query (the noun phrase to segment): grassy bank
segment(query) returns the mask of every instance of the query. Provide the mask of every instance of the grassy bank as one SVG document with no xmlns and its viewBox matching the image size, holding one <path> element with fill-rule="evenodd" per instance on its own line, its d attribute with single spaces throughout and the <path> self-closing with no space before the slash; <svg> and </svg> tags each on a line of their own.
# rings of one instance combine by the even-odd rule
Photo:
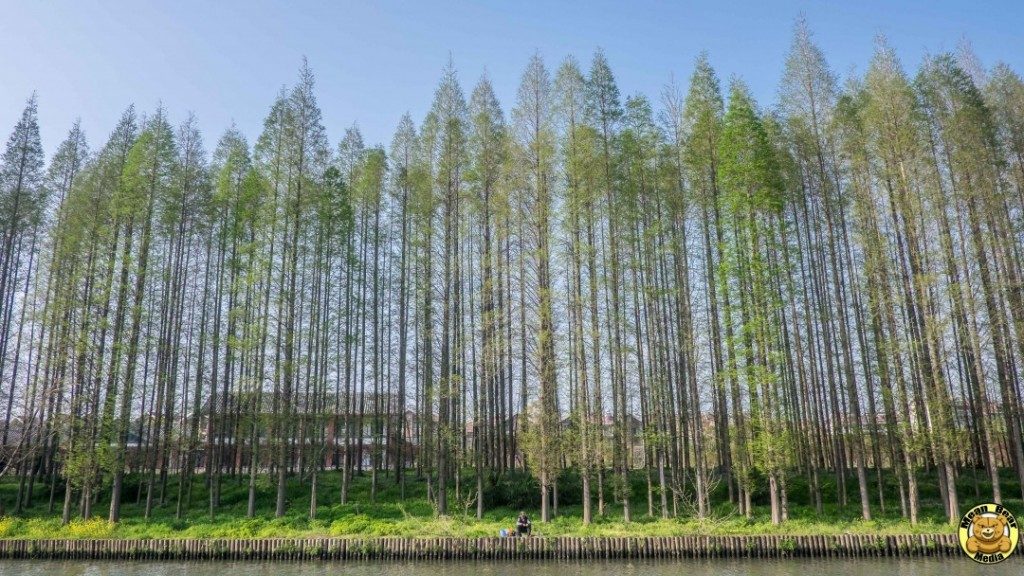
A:
<svg viewBox="0 0 1024 576">
<path fill-rule="evenodd" d="M 861 521 L 853 482 L 847 507 L 837 506 L 834 486 L 825 486 L 826 505 L 822 514 L 801 503 L 807 488 L 794 481 L 789 521 L 778 527 L 771 525 L 767 503 L 758 506 L 751 520 L 738 515 L 727 502 L 715 504 L 710 518 L 700 521 L 685 513 L 674 519 L 648 518 L 646 491 L 634 491 L 633 523 L 623 523 L 619 504 L 609 503 L 607 513 L 588 526 L 582 524 L 578 495 L 570 477 L 563 486 L 559 514 L 551 523 L 539 523 L 539 513 L 528 505 L 533 498 L 529 478 L 512 478 L 507 482 L 489 485 L 484 501 L 491 502 L 482 519 L 475 519 L 475 506 L 452 505 L 448 516 L 438 518 L 427 499 L 425 483 L 409 480 L 404 499 L 398 487 L 385 477 L 381 482 L 375 504 L 370 502 L 368 478 L 355 478 L 348 505 L 339 504 L 339 477 L 333 473 L 322 474 L 316 519 L 308 519 L 308 485 L 296 479 L 289 486 L 289 512 L 282 518 L 273 518 L 274 488 L 266 478 L 261 478 L 256 518 L 246 518 L 247 478 L 224 479 L 220 508 L 212 519 L 207 511 L 207 494 L 201 480 L 195 483 L 191 505 L 181 518 L 175 518 L 177 483 L 170 479 L 165 503 L 155 507 L 150 519 L 144 519 L 144 505 L 135 501 L 139 492 L 138 478 L 129 478 L 121 523 L 106 523 L 107 502 L 102 499 L 93 506 L 97 518 L 60 525 L 60 496 L 52 513 L 48 510 L 49 492 L 40 486 L 31 505 L 20 514 L 0 517 L 0 539 L 68 538 L 73 539 L 110 538 L 140 539 L 159 538 L 364 537 L 393 536 L 416 537 L 470 537 L 495 536 L 503 528 L 512 527 L 519 508 L 525 509 L 535 521 L 535 533 L 547 536 L 611 536 L 875 534 L 879 535 L 941 533 L 952 531 L 945 519 L 935 489 L 923 478 L 921 522 L 914 526 L 899 516 L 899 499 L 893 487 L 885 486 L 886 506 L 883 512 L 874 493 L 873 521 Z M 971 477 L 964 474 L 961 495 L 963 508 L 991 497 L 983 493 L 975 494 Z M 17 485 L 1 484 L 0 495 L 10 512 Z M 1005 505 L 1024 514 L 1024 502 L 1004 497 Z M 1020 493 L 1016 485 L 1004 486 L 1004 494 Z M 726 496 L 720 493 L 714 501 L 722 502 Z"/>
</svg>

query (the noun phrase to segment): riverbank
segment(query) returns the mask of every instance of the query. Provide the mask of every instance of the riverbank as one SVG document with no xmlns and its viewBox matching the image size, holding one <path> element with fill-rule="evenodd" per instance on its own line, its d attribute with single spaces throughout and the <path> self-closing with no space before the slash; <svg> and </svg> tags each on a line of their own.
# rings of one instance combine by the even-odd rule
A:
<svg viewBox="0 0 1024 576">
<path fill-rule="evenodd" d="M 942 558 L 917 557 L 911 558 L 817 559 L 707 559 L 551 561 L 367 561 L 335 562 L 325 561 L 285 562 L 242 560 L 201 561 L 67 560 L 0 560 L 0 574 L 15 574 L 22 576 L 321 576 L 342 571 L 345 576 L 521 576 L 526 573 L 532 576 L 678 576 L 873 576 L 881 575 L 930 576 L 1020 576 L 1021 563 L 1010 561 L 997 565 L 982 565 L 960 557 Z"/>
<path fill-rule="evenodd" d="M 105 518 L 76 519 L 63 526 L 58 516 L 0 517 L 0 539 L 44 540 L 193 538 L 198 539 L 321 538 L 433 537 L 464 538 L 492 537 L 513 526 L 516 510 L 502 508 L 489 511 L 479 520 L 472 516 L 435 516 L 414 514 L 402 505 L 382 503 L 375 506 L 339 505 L 313 519 L 294 514 L 278 518 L 263 516 L 251 518 L 226 516 L 174 518 L 173 513 L 162 513 L 147 520 L 133 515 L 117 523 L 108 523 Z M 546 537 L 600 537 L 755 536 L 840 535 L 889 536 L 949 533 L 953 528 L 937 517 L 930 517 L 915 525 L 899 518 L 881 517 L 868 521 L 834 510 L 815 516 L 812 510 L 794 510 L 794 517 L 778 526 L 771 525 L 767 509 L 761 509 L 750 519 L 716 509 L 714 516 L 701 520 L 691 517 L 660 519 L 641 517 L 627 524 L 617 517 L 596 518 L 592 524 L 584 525 L 574 509 L 546 523 L 534 522 L 535 534 Z"/>
<path fill-rule="evenodd" d="M 105 516 L 110 503 L 102 497 L 93 503 L 91 520 L 78 519 L 79 505 L 73 506 L 71 523 L 61 524 L 62 489 L 55 492 L 51 509 L 50 492 L 38 484 L 30 503 L 19 511 L 11 505 L 18 485 L 0 482 L 0 500 L 6 503 L 7 516 L 0 515 L 0 539 L 161 539 L 356 538 L 411 537 L 479 538 L 494 537 L 513 525 L 519 510 L 525 509 L 533 519 L 535 532 L 546 537 L 589 537 L 770 536 L 839 535 L 892 536 L 953 533 L 931 481 L 923 484 L 919 522 L 914 525 L 900 515 L 898 494 L 886 494 L 885 507 L 874 504 L 872 521 L 861 520 L 859 504 L 852 500 L 845 506 L 836 505 L 837 495 L 830 486 L 821 512 L 808 505 L 806 490 L 794 484 L 788 520 L 777 526 L 771 524 L 768 504 L 756 499 L 751 519 L 739 514 L 723 494 L 718 493 L 706 519 L 700 519 L 680 501 L 676 516 L 662 519 L 656 504 L 649 516 L 646 498 L 634 494 L 632 521 L 624 523 L 620 504 L 608 501 L 604 515 L 599 515 L 595 501 L 593 523 L 584 525 L 576 488 L 566 481 L 561 487 L 561 505 L 551 522 L 539 523 L 539 511 L 532 508 L 536 495 L 527 481 L 505 482 L 486 494 L 486 506 L 480 519 L 472 502 L 451 506 L 448 515 L 440 516 L 428 500 L 424 482 L 409 481 L 404 492 L 391 482 L 382 482 L 374 496 L 367 478 L 354 478 L 346 505 L 339 502 L 340 484 L 335 474 L 324 474 L 315 517 L 309 518 L 308 487 L 297 481 L 289 483 L 285 515 L 275 518 L 272 486 L 260 484 L 253 517 L 247 517 L 248 491 L 244 477 L 224 481 L 215 513 L 211 516 L 207 490 L 201 481 L 193 483 L 191 498 L 184 498 L 179 509 L 176 478 L 171 478 L 165 491 L 154 495 L 152 508 L 147 516 L 144 490 L 135 477 L 127 477 L 121 522 L 108 524 Z M 963 486 L 963 501 L 984 501 L 988 494 L 972 495 L 970 486 Z M 1006 498 L 1003 503 L 1013 510 L 1024 510 L 1024 501 Z"/>
<path fill-rule="evenodd" d="M 955 533 L 941 534 L 889 536 L 847 535 L 825 536 L 701 536 L 612 538 L 584 537 L 470 538 L 348 538 L 176 539 L 127 540 L 123 539 L 85 540 L 48 539 L 30 540 L 0 540 L 0 559 L 196 560 L 348 561 L 353 560 L 552 560 L 727 558 L 789 558 L 950 557 L 961 554 Z"/>
</svg>

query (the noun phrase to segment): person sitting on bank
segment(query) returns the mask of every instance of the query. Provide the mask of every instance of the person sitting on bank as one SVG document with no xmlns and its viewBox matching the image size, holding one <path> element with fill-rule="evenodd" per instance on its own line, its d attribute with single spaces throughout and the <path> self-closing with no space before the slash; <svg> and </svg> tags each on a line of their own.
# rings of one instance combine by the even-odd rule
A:
<svg viewBox="0 0 1024 576">
<path fill-rule="evenodd" d="M 522 536 L 527 536 L 531 534 L 532 530 L 532 523 L 526 515 L 524 511 L 520 511 L 517 521 L 517 535 Z"/>
</svg>

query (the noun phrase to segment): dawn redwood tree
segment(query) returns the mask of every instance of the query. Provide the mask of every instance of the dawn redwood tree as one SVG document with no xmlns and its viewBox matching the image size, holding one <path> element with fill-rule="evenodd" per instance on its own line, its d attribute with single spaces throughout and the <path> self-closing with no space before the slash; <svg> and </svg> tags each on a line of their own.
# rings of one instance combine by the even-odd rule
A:
<svg viewBox="0 0 1024 576">
<path fill-rule="evenodd" d="M 1021 290 L 1024 193 L 1024 81 L 1005 64 L 988 69 L 966 50 L 929 57 L 908 73 L 883 40 L 864 74 L 834 75 L 804 22 L 798 21 L 776 106 L 760 108 L 739 79 L 731 83 L 727 105 L 709 55 L 698 56 L 688 82 L 652 95 L 620 95 L 609 61 L 599 50 L 585 72 L 572 56 L 550 73 L 539 53 L 527 62 L 513 106 L 502 108 L 498 83 L 485 74 L 466 101 L 452 62 L 444 70 L 425 116 L 403 115 L 388 149 L 365 141 L 357 125 L 339 131 L 330 146 L 311 71 L 304 63 L 296 84 L 278 91 L 253 146 L 232 126 L 209 151 L 192 115 L 125 112 L 102 147 L 91 155 L 77 123 L 45 169 L 33 96 L 0 158 L 0 469 L 16 514 L 34 513 L 41 495 L 66 523 L 109 504 L 109 520 L 121 520 L 123 505 L 139 516 L 227 517 L 236 488 L 247 491 L 246 516 L 290 516 L 296 507 L 320 522 L 342 508 L 378 502 L 393 489 L 407 499 L 424 490 L 437 515 L 477 513 L 519 498 L 510 487 L 523 482 L 541 496 L 540 520 L 580 502 L 584 524 L 606 513 L 609 500 L 623 505 L 623 518 L 706 516 L 723 509 L 756 518 L 763 497 L 772 523 L 786 522 L 793 505 L 824 513 L 827 493 L 844 510 L 856 479 L 860 518 L 900 514 L 917 524 L 941 504 L 944 518 L 956 517 L 964 485 L 999 500 L 1024 472 L 1020 367 L 1024 361 L 1024 294 Z"/>
<path fill-rule="evenodd" d="M 119 520 L 128 437 L 132 416 L 137 373 L 140 362 L 140 343 L 143 330 L 143 300 L 146 294 L 156 206 L 171 185 L 176 148 L 172 130 L 161 107 L 146 124 L 128 153 L 123 170 L 125 183 L 123 189 L 118 190 L 111 203 L 116 218 L 125 220 L 125 260 L 131 269 L 121 278 L 132 284 L 127 290 L 126 297 L 130 300 L 128 324 L 123 377 L 115 379 L 120 398 L 120 405 L 115 426 L 115 450 L 113 466 L 114 479 L 110 505 L 109 520 L 115 522 Z M 133 228 L 139 227 L 137 245 L 133 247 L 134 237 Z"/>
<path fill-rule="evenodd" d="M 785 200 L 779 164 L 765 128 L 745 85 L 735 81 L 730 89 L 729 104 L 724 118 L 719 150 L 723 196 L 722 211 L 728 240 L 720 264 L 723 289 L 734 290 L 735 313 L 726 315 L 735 318 L 740 339 L 737 348 L 744 363 L 736 377 L 746 383 L 749 428 L 743 433 L 750 445 L 749 459 L 768 479 L 772 524 L 782 522 L 782 501 L 780 492 L 785 482 L 786 455 L 789 451 L 781 420 L 781 379 L 774 364 L 779 352 L 776 324 L 781 305 L 769 284 L 781 273 L 774 258 L 779 240 L 776 233 Z"/>
<path fill-rule="evenodd" d="M 513 111 L 517 168 L 521 174 L 524 198 L 520 201 L 527 211 L 522 216 L 529 221 L 530 268 L 535 281 L 536 315 L 537 319 L 535 351 L 539 380 L 537 393 L 539 408 L 536 425 L 530 432 L 535 435 L 535 468 L 540 477 L 541 521 L 546 523 L 551 519 L 550 494 L 554 484 L 559 456 L 559 419 L 557 407 L 557 377 L 555 361 L 553 287 L 551 257 L 552 215 L 554 204 L 553 194 L 554 132 L 552 124 L 552 87 L 550 75 L 538 54 L 530 60 L 520 84 L 516 106 Z"/>
<path fill-rule="evenodd" d="M 478 255 L 480 275 L 479 287 L 480 349 L 478 374 L 480 382 L 476 395 L 475 415 L 472 425 L 474 432 L 474 460 L 477 508 L 477 517 L 481 519 L 484 509 L 484 466 L 493 472 L 498 466 L 498 441 L 503 412 L 500 408 L 504 400 L 500 384 L 502 371 L 500 348 L 500 311 L 497 307 L 499 286 L 496 275 L 499 254 L 496 233 L 496 224 L 502 179 L 508 154 L 508 130 L 504 116 L 489 79 L 485 75 L 474 89 L 469 104 L 470 130 L 467 143 L 470 158 L 466 178 L 471 191 L 470 212 L 477 221 L 480 246 Z"/>
<path fill-rule="evenodd" d="M 0 390 L 8 399 L 4 419 L 5 431 L 9 429 L 11 416 L 10 399 L 14 398 L 19 350 L 12 350 L 12 323 L 16 320 L 15 309 L 25 306 L 25 290 L 19 290 L 23 280 L 33 276 L 35 241 L 37 234 L 32 232 L 39 225 L 46 204 L 46 188 L 43 181 L 45 164 L 37 117 L 37 98 L 34 93 L 28 100 L 19 120 L 8 138 L 0 163 L 0 304 L 0 378 L 7 382 L 6 391 Z M 23 292 L 22 298 L 16 297 L 19 291 Z"/>
</svg>

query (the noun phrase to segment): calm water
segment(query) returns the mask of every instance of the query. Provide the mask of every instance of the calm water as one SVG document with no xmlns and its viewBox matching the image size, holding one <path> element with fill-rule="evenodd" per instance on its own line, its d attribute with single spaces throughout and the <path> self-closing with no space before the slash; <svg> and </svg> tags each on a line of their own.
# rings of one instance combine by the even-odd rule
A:
<svg viewBox="0 0 1024 576">
<path fill-rule="evenodd" d="M 886 559 L 841 561 L 799 560 L 776 561 L 772 560 L 648 562 L 542 563 L 523 562 L 511 563 L 486 562 L 432 563 L 298 563 L 128 562 L 0 561 L 0 575 L 7 576 L 316 576 L 324 575 L 361 576 L 697 576 L 940 576 L 985 576 L 1024 575 L 1024 560 L 1014 558 L 996 566 L 982 566 L 964 558 L 947 560 L 894 560 Z"/>
</svg>

